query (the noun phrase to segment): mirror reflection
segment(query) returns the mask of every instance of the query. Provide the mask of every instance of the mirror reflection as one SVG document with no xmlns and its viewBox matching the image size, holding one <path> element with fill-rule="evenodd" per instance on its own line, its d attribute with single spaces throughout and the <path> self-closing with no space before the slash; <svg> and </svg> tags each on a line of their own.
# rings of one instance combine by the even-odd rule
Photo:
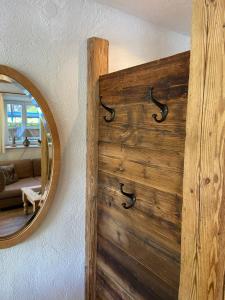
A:
<svg viewBox="0 0 225 300">
<path fill-rule="evenodd" d="M 48 192 L 51 173 L 52 149 L 52 139 L 51 134 L 41 108 L 37 102 L 32 96 L 29 91 L 9 77 L 0 74 L 0 237 L 4 237 L 13 234 L 21 229 L 29 223 L 43 206 Z"/>
</svg>

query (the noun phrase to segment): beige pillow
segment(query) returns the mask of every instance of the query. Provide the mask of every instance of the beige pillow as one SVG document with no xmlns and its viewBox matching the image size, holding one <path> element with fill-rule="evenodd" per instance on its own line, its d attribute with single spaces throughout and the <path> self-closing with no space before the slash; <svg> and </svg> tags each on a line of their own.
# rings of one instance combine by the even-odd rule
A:
<svg viewBox="0 0 225 300">
<path fill-rule="evenodd" d="M 15 168 L 13 164 L 5 166 L 0 166 L 0 171 L 4 174 L 5 180 L 5 184 L 8 185 L 14 183 L 18 181 L 18 177 L 15 171 Z"/>
</svg>

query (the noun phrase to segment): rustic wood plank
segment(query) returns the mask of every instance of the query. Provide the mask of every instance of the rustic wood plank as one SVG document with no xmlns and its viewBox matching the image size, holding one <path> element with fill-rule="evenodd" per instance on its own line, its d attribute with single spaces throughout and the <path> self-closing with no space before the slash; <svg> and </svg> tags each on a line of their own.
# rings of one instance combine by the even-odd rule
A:
<svg viewBox="0 0 225 300">
<path fill-rule="evenodd" d="M 154 216 L 148 217 L 150 216 L 140 211 L 134 207 L 132 210 L 127 210 L 125 211 L 121 204 L 126 201 L 126 198 L 118 195 L 113 197 L 112 194 L 101 192 L 99 196 L 98 207 L 98 219 L 99 217 L 98 229 L 100 228 L 101 224 L 102 217 L 106 216 L 107 218 L 112 219 L 126 229 L 131 231 L 144 242 L 152 244 L 156 248 L 160 248 L 169 256 L 175 260 L 179 262 L 180 256 L 180 233 L 178 228 L 171 223 L 165 221 Z"/>
<path fill-rule="evenodd" d="M 168 286 L 150 272 L 146 270 L 144 266 L 140 264 L 130 256 L 126 253 L 120 249 L 116 247 L 109 241 L 103 238 L 99 234 L 98 239 L 99 240 L 98 247 L 98 268 L 104 271 L 110 277 L 112 281 L 123 286 L 127 293 L 131 295 L 136 299 L 144 300 L 148 299 L 155 300 L 173 299 L 177 299 L 177 291 Z"/>
<path fill-rule="evenodd" d="M 183 172 L 177 172 L 168 168 L 159 166 L 144 165 L 139 163 L 140 162 L 132 161 L 118 157 L 110 157 L 105 155 L 103 156 L 99 156 L 99 170 L 103 171 L 109 174 L 117 176 L 121 176 L 124 178 L 138 183 L 144 185 L 166 192 L 176 194 L 182 196 Z"/>
<path fill-rule="evenodd" d="M 138 145 L 135 147 L 123 144 L 117 144 L 112 142 L 103 142 L 99 141 L 99 156 L 105 156 L 115 158 L 119 157 L 124 160 L 125 159 L 128 161 L 138 163 L 144 165 L 155 167 L 159 167 L 167 169 L 171 171 L 174 171 L 178 173 L 183 173 L 184 161 L 184 153 L 169 151 L 170 150 L 160 148 L 156 149 L 142 148 Z"/>
<path fill-rule="evenodd" d="M 100 127 L 99 136 L 99 141 L 107 143 L 111 142 L 132 147 L 138 147 L 150 149 L 162 149 L 167 150 L 171 152 L 175 152 L 180 154 L 184 153 L 185 135 L 183 134 L 178 134 L 174 131 L 170 131 L 166 129 L 161 130 L 160 128 L 154 129 L 148 129 L 148 130 L 140 128 L 117 126 L 111 123 L 111 125 L 105 124 Z"/>
<path fill-rule="evenodd" d="M 140 99 L 138 93 L 139 87 L 133 87 L 133 96 L 125 96 L 124 88 L 120 93 L 113 97 L 107 96 L 107 94 L 103 100 L 106 105 L 113 106 L 116 110 L 116 117 L 113 124 L 120 125 L 128 125 L 132 127 L 149 128 L 163 128 L 174 124 L 182 126 L 181 122 L 185 124 L 186 118 L 187 88 L 188 80 L 186 84 L 176 88 L 176 95 L 170 95 L 172 89 L 166 89 L 163 94 L 161 89 L 154 89 L 154 95 L 160 102 L 165 103 L 171 107 L 169 115 L 168 113 L 167 121 L 163 123 L 159 124 L 155 123 L 152 118 L 152 113 L 157 111 L 157 109 L 147 96 L 150 85 L 141 87 L 144 92 Z M 105 110 L 100 106 L 100 125 L 105 123 L 103 121 L 103 117 L 105 114 Z M 102 95 L 104 93 L 101 91 Z"/>
<path fill-rule="evenodd" d="M 175 194 L 171 194 L 163 192 L 153 188 L 138 184 L 137 182 L 133 182 L 120 177 L 114 175 L 110 175 L 104 172 L 100 171 L 99 174 L 99 192 L 104 191 L 109 194 L 112 198 L 115 197 L 115 201 L 117 201 L 116 197 L 121 196 L 120 187 L 120 182 L 123 182 L 129 190 L 134 192 L 138 198 L 135 207 L 142 212 L 150 216 L 154 216 L 158 218 L 159 222 L 164 221 L 174 224 L 180 231 L 181 223 L 181 218 L 182 198 Z"/>
<path fill-rule="evenodd" d="M 169 100 L 165 100 L 166 96 L 161 98 L 157 97 L 157 93 L 155 93 L 155 96 L 159 101 L 164 102 L 169 106 L 170 110 L 166 122 L 162 123 L 157 123 L 153 121 L 152 114 L 158 110 L 153 103 L 145 99 L 145 101 L 137 101 L 134 103 L 129 103 L 130 98 L 127 99 L 126 103 L 117 104 L 111 105 L 116 111 L 116 116 L 113 125 L 118 126 L 122 126 L 125 128 L 127 127 L 144 129 L 165 130 L 178 133 L 185 135 L 186 123 L 186 118 L 187 96 L 181 99 L 181 94 L 179 98 L 173 98 Z M 104 126 L 104 116 L 107 114 L 104 109 L 100 106 L 100 112 L 99 116 L 100 126 Z M 119 96 L 115 100 L 119 101 Z M 105 103 L 108 99 L 106 97 Z M 133 91 L 136 93 L 136 90 Z M 146 93 L 147 95 L 147 88 Z"/>
<path fill-rule="evenodd" d="M 167 252 L 161 243 L 153 243 L 152 238 L 138 231 L 138 228 L 134 227 L 130 227 L 124 222 L 120 221 L 113 212 L 113 206 L 115 206 L 112 198 L 108 195 L 101 201 L 107 201 L 108 208 L 106 209 L 99 209 L 99 224 L 101 224 L 98 228 L 98 232 L 101 236 L 110 241 L 140 263 L 157 277 L 168 285 L 178 290 L 180 269 L 179 258 Z M 112 211 L 108 214 L 109 209 Z M 123 201 L 122 198 L 120 204 Z"/>
<path fill-rule="evenodd" d="M 182 236 L 182 251 L 181 280 L 179 298 L 183 300 L 193 299 L 197 300 L 216 299 L 224 299 L 225 243 L 225 185 L 224 181 L 225 167 L 225 90 L 225 58 L 224 54 L 225 34 L 225 0 L 203 1 L 193 0 L 192 52 L 191 59 L 190 87 L 187 115 L 187 133 L 185 155 L 184 194 Z"/>
<path fill-rule="evenodd" d="M 126 291 L 121 285 L 121 283 L 117 283 L 113 281 L 112 280 L 110 276 L 102 270 L 100 266 L 99 267 L 97 271 L 97 282 L 96 299 L 103 300 L 107 299 L 108 300 L 135 300 L 132 295 L 129 295 Z"/>
<path fill-rule="evenodd" d="M 146 95 L 147 89 L 151 84 L 154 88 L 155 95 L 161 99 L 162 97 L 166 100 L 177 98 L 176 94 L 179 93 L 179 99 L 181 93 L 184 99 L 187 97 L 187 86 L 189 75 L 189 66 L 190 52 L 185 52 L 178 55 L 173 56 L 158 60 L 152 62 L 105 75 L 101 76 L 100 81 L 100 93 L 101 95 L 108 105 L 114 105 L 120 103 L 135 103 L 138 101 L 146 102 Z M 182 93 L 178 90 L 180 85 Z"/>
<path fill-rule="evenodd" d="M 99 88 L 99 76 L 108 72 L 108 49 L 109 43 L 105 40 L 97 38 L 92 38 L 88 40 L 88 93 L 87 104 L 88 102 L 87 111 L 87 159 L 86 182 L 86 264 L 85 268 L 86 276 L 86 299 L 91 300 L 95 300 L 96 282 L 96 260 L 97 238 L 97 210 L 96 206 L 97 196 L 98 160 L 98 136 Z"/>
</svg>

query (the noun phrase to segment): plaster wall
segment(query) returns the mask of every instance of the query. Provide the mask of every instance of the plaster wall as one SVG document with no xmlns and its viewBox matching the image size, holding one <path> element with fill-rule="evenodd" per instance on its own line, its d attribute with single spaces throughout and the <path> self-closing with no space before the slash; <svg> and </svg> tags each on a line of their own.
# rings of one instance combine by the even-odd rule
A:
<svg viewBox="0 0 225 300">
<path fill-rule="evenodd" d="M 41 90 L 46 97 L 56 120 L 61 141 L 62 151 L 62 169 L 56 197 L 47 217 L 39 229 L 25 242 L 9 249 L 0 250 L 0 300 L 84 300 L 85 229 L 85 163 L 86 141 L 86 39 L 92 36 L 104 37 L 110 41 L 110 71 L 114 71 L 180 52 L 190 48 L 190 41 L 188 37 L 162 29 L 144 21 L 116 10 L 91 1 L 83 0 L 0 0 L 1 7 L 0 14 L 0 63 L 12 66 L 27 75 Z"/>
<path fill-rule="evenodd" d="M 134 15 L 148 21 L 168 29 L 170 29 L 183 34 L 189 35 L 191 30 L 192 3 L 192 0 L 171 0 L 167 1 L 163 0 L 117 0 L 96 0 L 99 2 L 113 7 Z"/>
</svg>

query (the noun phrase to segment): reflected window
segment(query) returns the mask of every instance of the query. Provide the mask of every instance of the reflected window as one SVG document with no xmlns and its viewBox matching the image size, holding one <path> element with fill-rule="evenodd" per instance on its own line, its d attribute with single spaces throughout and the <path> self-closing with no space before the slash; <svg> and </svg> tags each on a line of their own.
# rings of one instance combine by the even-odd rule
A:
<svg viewBox="0 0 225 300">
<path fill-rule="evenodd" d="M 40 140 L 40 121 L 39 110 L 36 106 L 32 105 L 26 105 L 26 130 L 28 135 L 25 134 L 25 137 L 28 136 L 31 143 L 32 143 L 32 141 L 36 142 L 39 138 Z"/>
<path fill-rule="evenodd" d="M 27 137 L 31 144 L 37 144 L 37 141 L 41 139 L 40 120 L 41 117 L 40 112 L 40 108 L 36 105 L 31 103 L 27 103 L 27 101 L 22 102 L 14 101 L 5 101 L 6 119 L 6 145 L 10 145 L 13 141 L 14 137 L 17 144 L 22 144 L 25 138 Z"/>
</svg>

